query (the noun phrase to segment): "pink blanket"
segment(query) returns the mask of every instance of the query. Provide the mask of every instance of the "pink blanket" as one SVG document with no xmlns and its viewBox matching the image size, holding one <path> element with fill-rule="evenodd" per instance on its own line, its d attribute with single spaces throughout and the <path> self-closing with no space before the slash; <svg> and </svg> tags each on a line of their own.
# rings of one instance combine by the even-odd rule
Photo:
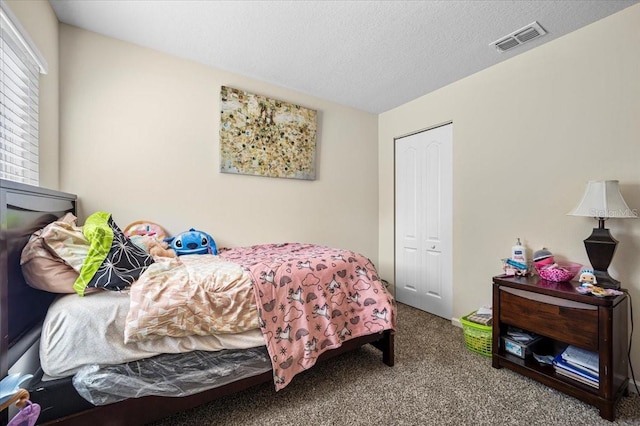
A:
<svg viewBox="0 0 640 426">
<path fill-rule="evenodd" d="M 237 262 L 249 271 L 253 282 L 261 327 L 273 367 L 276 390 L 284 388 L 296 374 L 314 365 L 319 355 L 327 350 L 341 346 L 344 341 L 361 336 L 395 328 L 395 308 L 392 297 L 383 286 L 372 263 L 360 254 L 350 251 L 309 244 L 290 243 L 286 244 L 273 244 L 221 250 L 220 256 L 227 260 Z"/>
</svg>

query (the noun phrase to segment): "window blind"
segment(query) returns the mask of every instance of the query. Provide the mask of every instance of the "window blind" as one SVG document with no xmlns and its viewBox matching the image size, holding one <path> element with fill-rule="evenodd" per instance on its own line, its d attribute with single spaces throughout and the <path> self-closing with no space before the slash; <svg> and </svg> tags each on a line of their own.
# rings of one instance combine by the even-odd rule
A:
<svg viewBox="0 0 640 426">
<path fill-rule="evenodd" d="M 39 75 L 41 71 L 46 71 L 39 53 L 4 2 L 2 2 L 0 10 L 0 137 L 0 178 L 35 185 L 39 183 L 38 115 L 39 107 Z"/>
</svg>

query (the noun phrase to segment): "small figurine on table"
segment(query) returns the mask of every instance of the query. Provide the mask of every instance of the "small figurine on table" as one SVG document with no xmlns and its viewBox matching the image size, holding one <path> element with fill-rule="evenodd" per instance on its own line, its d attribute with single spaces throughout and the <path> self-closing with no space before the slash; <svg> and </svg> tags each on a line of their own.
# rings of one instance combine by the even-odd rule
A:
<svg viewBox="0 0 640 426">
<path fill-rule="evenodd" d="M 582 270 L 579 278 L 579 282 L 580 282 L 582 287 L 591 287 L 598 283 L 594 274 L 593 270 L 585 269 L 583 270 Z"/>
</svg>

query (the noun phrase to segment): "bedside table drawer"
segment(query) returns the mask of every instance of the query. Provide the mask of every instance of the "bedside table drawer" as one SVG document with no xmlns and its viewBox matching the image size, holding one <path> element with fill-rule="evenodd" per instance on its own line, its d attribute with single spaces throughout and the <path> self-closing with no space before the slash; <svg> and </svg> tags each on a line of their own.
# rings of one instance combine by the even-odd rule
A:
<svg viewBox="0 0 640 426">
<path fill-rule="evenodd" d="M 596 306 L 512 288 L 502 287 L 500 291 L 500 321 L 569 344 L 578 346 L 598 353 L 598 307 Z"/>
</svg>

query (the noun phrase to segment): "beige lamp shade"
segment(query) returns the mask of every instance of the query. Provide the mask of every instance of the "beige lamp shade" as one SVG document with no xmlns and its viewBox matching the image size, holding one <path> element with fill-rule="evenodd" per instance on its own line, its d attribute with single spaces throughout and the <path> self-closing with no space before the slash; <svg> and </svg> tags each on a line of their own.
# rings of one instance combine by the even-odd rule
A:
<svg viewBox="0 0 640 426">
<path fill-rule="evenodd" d="M 581 201 L 568 215 L 575 216 L 581 216 L 597 218 L 635 218 L 638 216 L 636 212 L 630 209 L 620 193 L 618 182 L 617 180 L 607 180 L 603 181 L 589 181 Z"/>
</svg>

